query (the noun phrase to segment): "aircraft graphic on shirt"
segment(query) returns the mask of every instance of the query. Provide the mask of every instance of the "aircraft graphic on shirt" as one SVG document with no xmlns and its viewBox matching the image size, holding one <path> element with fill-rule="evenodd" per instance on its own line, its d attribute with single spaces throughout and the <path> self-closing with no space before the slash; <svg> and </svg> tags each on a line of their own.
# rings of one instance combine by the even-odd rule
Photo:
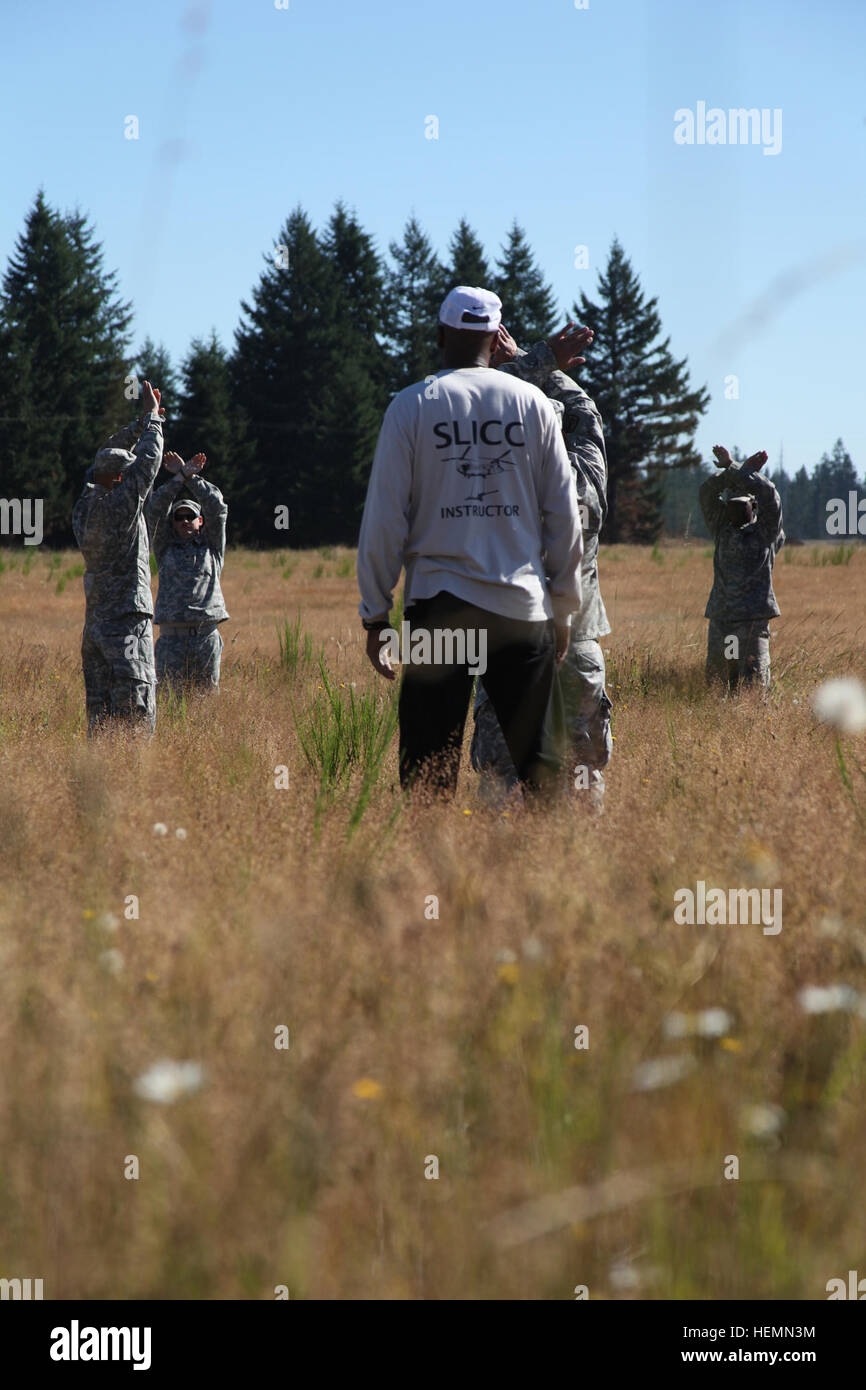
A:
<svg viewBox="0 0 866 1390">
<path fill-rule="evenodd" d="M 461 455 L 447 457 L 444 461 L 456 461 L 458 473 L 463 477 L 469 479 L 475 478 L 484 481 L 493 476 L 504 474 L 507 469 L 515 467 L 515 461 L 508 460 L 507 456 L 511 451 L 510 447 L 494 458 L 474 458 L 470 456 L 471 445 L 467 445 Z M 500 489 L 487 489 L 475 494 L 470 494 L 465 500 L 481 501 L 485 495 L 492 495 Z"/>
</svg>

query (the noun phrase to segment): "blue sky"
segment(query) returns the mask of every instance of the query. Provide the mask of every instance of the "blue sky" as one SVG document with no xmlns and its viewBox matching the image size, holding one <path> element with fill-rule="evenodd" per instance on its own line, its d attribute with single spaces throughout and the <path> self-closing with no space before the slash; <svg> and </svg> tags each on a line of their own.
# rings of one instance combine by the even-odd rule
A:
<svg viewBox="0 0 866 1390">
<path fill-rule="evenodd" d="M 841 434 L 861 474 L 866 468 L 861 314 L 866 300 L 866 7 L 861 0 L 725 0 L 588 0 L 468 0 L 408 5 L 391 0 L 294 0 L 282 11 L 270 0 L 224 0 L 187 4 L 6 0 L 0 72 L 0 259 L 4 266 L 39 185 L 53 206 L 86 210 L 134 313 L 135 343 L 149 333 L 180 358 L 192 337 L 215 329 L 230 347 L 240 310 L 287 215 L 300 202 L 320 227 L 342 197 L 385 251 L 414 211 L 442 255 L 459 217 L 466 216 L 493 256 L 517 216 L 565 311 L 581 288 L 594 297 L 598 271 L 616 234 L 658 308 L 675 356 L 688 358 L 693 384 L 707 384 L 713 398 L 696 439 L 705 459 L 714 441 L 768 450 L 773 466 L 782 447 L 787 470 L 813 465 Z M 781 110 L 781 151 L 767 156 L 760 144 L 676 144 L 674 112 L 712 107 Z M 124 139 L 124 119 L 138 116 L 139 140 Z M 577 245 L 588 246 L 589 268 L 574 268 Z M 425 139 L 425 118 L 438 117 L 439 139 Z M 738 377 L 739 399 L 725 399 L 725 379 Z"/>
</svg>

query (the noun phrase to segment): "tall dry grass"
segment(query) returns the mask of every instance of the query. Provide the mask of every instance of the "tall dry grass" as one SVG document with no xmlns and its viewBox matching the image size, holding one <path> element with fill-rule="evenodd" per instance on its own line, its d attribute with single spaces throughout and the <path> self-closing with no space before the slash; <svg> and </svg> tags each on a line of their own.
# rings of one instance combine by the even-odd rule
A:
<svg viewBox="0 0 866 1390">
<path fill-rule="evenodd" d="M 0 1276 L 43 1278 L 46 1298 L 269 1298 L 284 1284 L 293 1298 L 570 1298 L 579 1284 L 594 1298 L 824 1298 L 827 1279 L 862 1265 L 866 1217 L 858 1192 L 866 1160 L 865 1019 L 849 1011 L 806 1015 L 797 994 L 807 984 L 844 983 L 866 992 L 866 793 L 864 740 L 843 740 L 847 788 L 832 735 L 811 717 L 810 693 L 827 674 L 864 671 L 864 551 L 831 565 L 820 548 L 792 549 L 776 568 L 783 618 L 774 624 L 772 698 L 707 696 L 702 675 L 711 552 L 703 546 L 604 551 L 601 576 L 614 630 L 606 642 L 615 739 L 604 817 L 594 820 L 567 802 L 545 812 L 498 816 L 483 807 L 466 763 L 454 805 L 402 805 L 392 737 L 372 782 L 363 749 L 325 780 L 304 746 L 326 702 L 353 700 L 384 728 L 392 693 L 365 663 L 350 552 L 229 554 L 224 586 L 230 613 L 219 698 L 160 705 L 157 738 L 85 740 L 78 649 L 83 608 L 79 557 L 4 552 L 0 589 Z M 783 929 L 674 925 L 673 892 L 701 880 L 727 888 L 760 884 L 783 888 Z M 135 1080 L 161 1057 L 202 1064 L 205 1085 L 168 1105 L 139 1098 Z M 732 1015 L 724 1037 L 666 1038 L 664 1018 L 716 1006 Z M 640 1064 L 671 1055 L 689 1060 L 683 1079 L 647 1091 L 634 1087 Z M 751 1107 L 772 1103 L 785 1115 L 778 1133 L 759 1137 Z M 739 1157 L 740 1179 L 724 1179 L 727 1155 Z M 589 1048 L 574 1049 L 577 1026 L 589 1027 Z M 290 1029 L 288 1050 L 273 1046 L 280 1024 Z M 133 1154 L 141 1177 L 123 1177 Z"/>
</svg>

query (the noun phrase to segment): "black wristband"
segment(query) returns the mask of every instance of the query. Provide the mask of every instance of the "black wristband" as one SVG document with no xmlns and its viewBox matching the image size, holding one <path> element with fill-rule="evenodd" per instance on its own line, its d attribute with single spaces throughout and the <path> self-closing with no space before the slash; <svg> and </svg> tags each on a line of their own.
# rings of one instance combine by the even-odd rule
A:
<svg viewBox="0 0 866 1390">
<path fill-rule="evenodd" d="M 367 631 L 377 631 L 389 628 L 389 620 L 377 620 L 373 621 L 362 619 L 363 628 Z"/>
</svg>

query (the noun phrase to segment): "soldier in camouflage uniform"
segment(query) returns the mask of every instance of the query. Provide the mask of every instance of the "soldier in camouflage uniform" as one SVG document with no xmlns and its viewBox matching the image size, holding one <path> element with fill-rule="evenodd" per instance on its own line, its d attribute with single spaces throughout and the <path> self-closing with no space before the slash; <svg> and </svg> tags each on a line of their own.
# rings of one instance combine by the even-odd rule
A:
<svg viewBox="0 0 866 1390">
<path fill-rule="evenodd" d="M 108 720 L 125 720 L 154 732 L 156 712 L 149 555 L 144 509 L 163 455 L 162 416 L 159 391 L 144 383 L 143 393 L 145 412 L 141 419 L 111 436 L 86 474 L 85 487 L 73 511 L 73 531 L 85 561 L 84 585 L 87 612 L 81 645 L 89 736 Z"/>
<path fill-rule="evenodd" d="M 590 804 L 600 810 L 604 792 L 603 770 L 611 757 L 610 702 L 605 689 L 605 661 L 598 639 L 611 632 L 600 591 L 597 565 L 599 533 L 606 515 L 607 464 L 601 417 L 591 398 L 564 371 L 584 362 L 577 353 L 592 342 L 591 329 L 576 330 L 570 325 L 549 340 L 540 342 L 524 353 L 502 327 L 491 364 L 539 387 L 562 415 L 562 426 L 576 484 L 585 551 L 581 568 L 582 605 L 572 617 L 570 644 L 563 664 L 556 669 L 547 735 L 555 747 L 566 750 L 574 790 L 588 791 Z M 475 699 L 475 726 L 471 748 L 472 766 L 482 774 L 482 795 L 494 805 L 517 783 L 516 774 L 492 706 L 479 679 Z"/>
<path fill-rule="evenodd" d="M 765 687 L 770 683 L 769 620 L 780 615 L 772 584 L 774 558 L 785 541 L 780 497 L 774 485 L 758 471 L 768 461 L 766 452 L 760 451 L 738 466 L 723 446 L 713 447 L 720 472 L 703 482 L 698 497 L 705 521 L 714 541 L 714 581 L 705 612 L 709 622 L 706 669 L 708 681 L 721 680 L 735 690 L 741 680 L 747 685 L 757 681 Z"/>
<path fill-rule="evenodd" d="M 221 589 L 220 577 L 225 555 L 227 507 L 219 490 L 200 476 L 206 461 L 205 454 L 197 454 L 186 464 L 177 453 L 166 454 L 166 469 L 175 476 L 153 494 L 147 509 L 147 523 L 158 567 L 159 581 L 155 618 L 161 632 L 156 645 L 156 668 L 159 681 L 183 681 L 203 690 L 218 691 L 223 640 L 218 627 L 228 616 Z"/>
</svg>

